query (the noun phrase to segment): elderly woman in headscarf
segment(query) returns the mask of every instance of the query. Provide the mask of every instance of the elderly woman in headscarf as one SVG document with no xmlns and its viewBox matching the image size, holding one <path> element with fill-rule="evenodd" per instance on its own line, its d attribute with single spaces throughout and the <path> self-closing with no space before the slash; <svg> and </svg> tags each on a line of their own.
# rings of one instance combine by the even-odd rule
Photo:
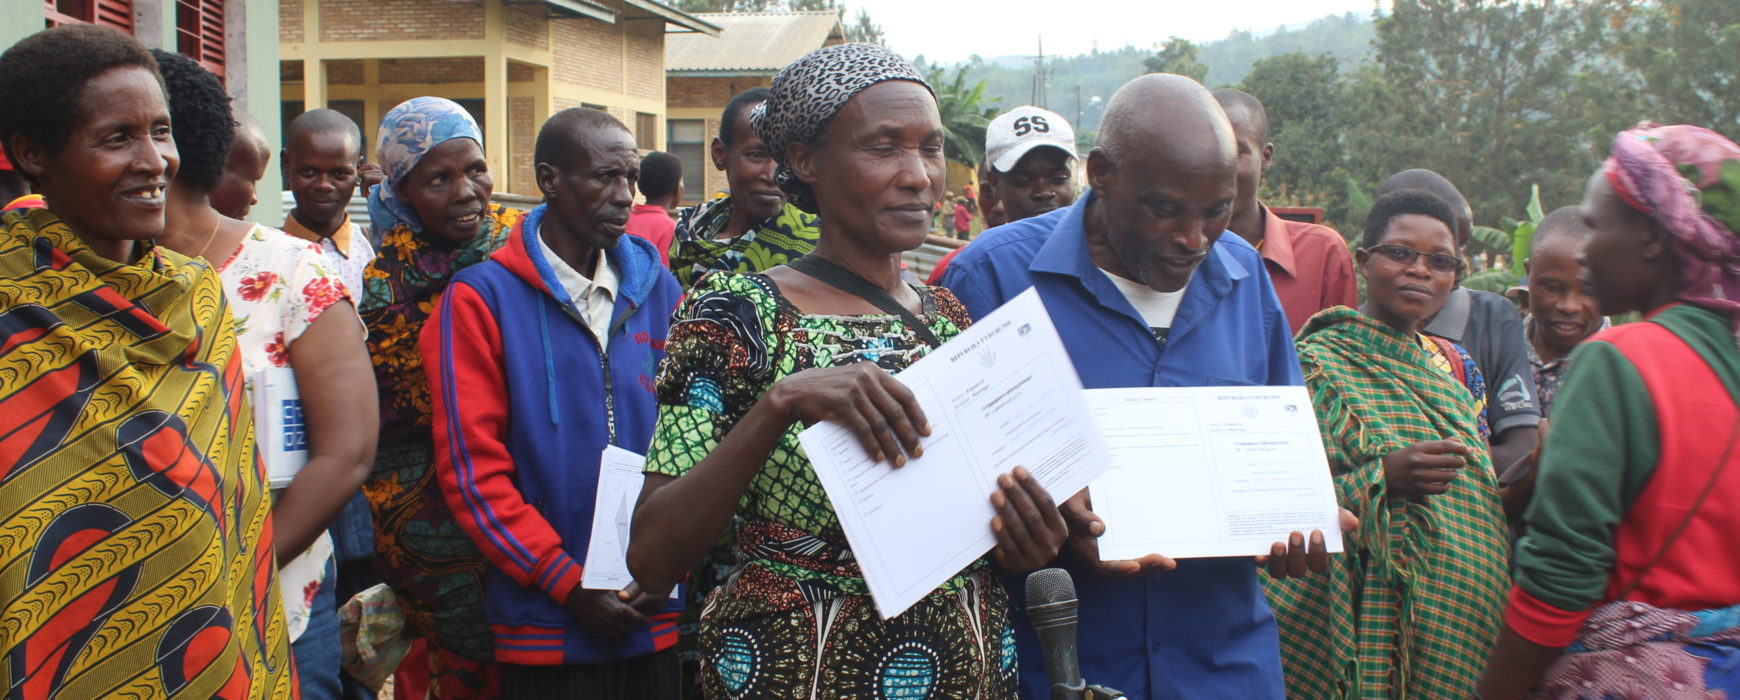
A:
<svg viewBox="0 0 1740 700">
<path fill-rule="evenodd" d="M 1643 124 L 1616 137 L 1611 156 L 1589 182 L 1582 208 L 1592 233 L 1581 254 L 1602 313 L 1644 312 L 1647 320 L 1602 331 L 1577 349 L 1555 402 L 1553 430 L 1540 455 L 1535 498 L 1525 516 L 1527 531 L 1517 546 L 1516 573 L 1499 645 L 1493 652 L 1481 689 L 1486 698 L 1516 698 L 1532 690 L 1540 697 L 1593 699 L 1734 697 L 1740 694 L 1740 553 L 1732 541 L 1740 529 L 1740 224 L 1740 145 L 1700 127 Z"/>
<path fill-rule="evenodd" d="M 432 698 L 493 697 L 498 681 L 492 643 L 482 609 L 485 560 L 451 515 L 435 477 L 429 389 L 417 345 L 419 334 L 455 272 L 484 260 L 503 243 L 524 212 L 491 203 L 493 185 L 482 147 L 482 135 L 474 119 L 457 102 L 437 97 L 417 97 L 395 107 L 381 120 L 376 156 L 386 180 L 372 188 L 368 202 L 372 226 L 383 234 L 379 254 L 365 272 L 361 316 L 369 330 L 368 344 L 375 368 L 381 414 L 381 432 L 372 473 L 363 487 L 375 517 L 378 572 L 396 593 L 412 635 L 423 637 L 428 665 L 416 651 L 401 667 L 402 681 L 421 686 L 425 673 Z"/>
<path fill-rule="evenodd" d="M 827 420 L 848 426 L 874 458 L 902 466 L 930 429 L 911 392 L 891 377 L 970 323 L 963 307 L 943 288 L 908 286 L 899 275 L 900 253 L 920 245 L 943 184 L 943 132 L 934 95 L 911 64 L 882 47 L 849 43 L 812 52 L 777 74 L 769 100 L 752 114 L 753 127 L 779 162 L 778 179 L 794 204 L 821 215 L 821 239 L 810 256 L 759 274 L 717 273 L 700 279 L 674 322 L 656 387 L 660 412 L 629 553 L 630 568 L 647 591 L 665 591 L 687 573 L 737 514 L 737 565 L 709 599 L 701 619 L 702 684 L 709 697 L 879 698 L 894 688 L 929 697 L 1009 697 L 1015 693 L 1016 670 L 1008 598 L 991 569 L 1019 572 L 1042 566 L 1055 556 L 1067 532 L 1044 488 L 1022 469 L 1002 477 L 995 495 L 997 547 L 904 612 L 887 620 L 876 610 L 827 496 L 796 437 L 805 425 Z"/>
</svg>

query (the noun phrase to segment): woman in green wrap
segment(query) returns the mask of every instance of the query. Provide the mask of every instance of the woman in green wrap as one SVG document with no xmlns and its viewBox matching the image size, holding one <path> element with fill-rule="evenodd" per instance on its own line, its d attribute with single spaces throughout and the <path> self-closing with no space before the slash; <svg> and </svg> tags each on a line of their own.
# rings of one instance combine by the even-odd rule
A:
<svg viewBox="0 0 1740 700">
<path fill-rule="evenodd" d="M 1368 284 L 1368 298 L 1359 311 L 1340 306 L 1320 312 L 1307 323 L 1298 339 L 1299 356 L 1319 420 L 1340 503 L 1361 519 L 1325 576 L 1268 581 L 1267 590 L 1279 624 L 1288 695 L 1298 698 L 1466 698 L 1474 687 L 1498 629 L 1506 588 L 1507 533 L 1486 444 L 1483 379 L 1467 353 L 1453 343 L 1421 334 L 1420 328 L 1444 303 L 1463 265 L 1455 244 L 1453 213 L 1441 200 L 1420 191 L 1398 191 L 1375 202 L 1356 261 Z"/>
</svg>

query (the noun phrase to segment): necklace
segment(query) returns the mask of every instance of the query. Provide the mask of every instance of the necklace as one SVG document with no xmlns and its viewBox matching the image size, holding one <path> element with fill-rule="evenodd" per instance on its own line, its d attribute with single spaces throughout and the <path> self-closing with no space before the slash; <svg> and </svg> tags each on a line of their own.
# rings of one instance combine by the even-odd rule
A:
<svg viewBox="0 0 1740 700">
<path fill-rule="evenodd" d="M 215 240 L 215 236 L 221 226 L 223 220 L 220 216 L 203 243 L 196 251 L 196 256 L 201 257 L 206 257 L 209 262 L 222 262 L 220 261 L 211 261 L 209 257 L 205 255 L 207 249 L 211 243 Z"/>
</svg>

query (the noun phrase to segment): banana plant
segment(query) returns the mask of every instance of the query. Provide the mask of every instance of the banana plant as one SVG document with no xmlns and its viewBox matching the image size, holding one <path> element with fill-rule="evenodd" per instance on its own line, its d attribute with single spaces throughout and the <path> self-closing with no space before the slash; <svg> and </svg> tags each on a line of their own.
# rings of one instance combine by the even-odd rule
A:
<svg viewBox="0 0 1740 700">
<path fill-rule="evenodd" d="M 1523 274 L 1523 262 L 1527 260 L 1534 232 L 1544 217 L 1538 185 L 1531 186 L 1531 197 L 1525 211 L 1525 220 L 1503 219 L 1502 224 L 1510 230 L 1484 226 L 1474 226 L 1469 254 L 1497 254 L 1501 263 L 1463 279 L 1462 285 L 1472 289 L 1502 293 L 1519 282 Z"/>
</svg>

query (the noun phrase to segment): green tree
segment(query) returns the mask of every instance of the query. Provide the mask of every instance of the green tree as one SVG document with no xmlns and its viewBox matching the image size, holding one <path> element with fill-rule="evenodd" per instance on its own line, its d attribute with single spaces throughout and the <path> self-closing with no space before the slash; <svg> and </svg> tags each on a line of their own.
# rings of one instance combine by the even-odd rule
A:
<svg viewBox="0 0 1740 700">
<path fill-rule="evenodd" d="M 879 24 L 875 23 L 865 9 L 860 8 L 854 20 L 848 24 L 843 21 L 847 41 L 869 43 L 881 45 L 885 40 L 885 33 Z M 844 21 L 844 7 L 840 11 Z"/>
<path fill-rule="evenodd" d="M 932 67 L 925 78 L 935 90 L 939 113 L 945 131 L 945 157 L 975 168 L 983 161 L 986 129 L 990 120 L 996 116 L 997 108 L 984 100 L 985 84 L 982 80 L 969 85 L 967 81 L 967 67 L 956 68 L 950 78 L 942 67 Z"/>
<path fill-rule="evenodd" d="M 1209 71 L 1209 67 L 1198 61 L 1199 48 L 1188 40 L 1175 36 L 1168 39 L 1160 51 L 1143 62 L 1147 73 L 1173 73 L 1187 76 L 1200 82 L 1205 78 Z"/>
<path fill-rule="evenodd" d="M 1343 145 L 1339 137 L 1345 89 L 1339 70 L 1340 62 L 1329 54 L 1310 55 L 1291 53 L 1257 60 L 1237 87 L 1262 101 L 1268 117 L 1270 142 L 1275 145 L 1275 158 L 1264 179 L 1263 199 L 1279 205 L 1323 206 L 1328 220 L 1346 229 L 1347 225 L 1347 193 Z"/>
<path fill-rule="evenodd" d="M 1637 86 L 1642 109 L 1651 120 L 1663 123 L 1690 123 L 1707 127 L 1732 138 L 1740 138 L 1740 3 L 1733 0 L 1664 0 L 1648 3 L 1631 0 L 1614 13 L 1614 24 L 1619 27 L 1613 49 L 1629 73 L 1622 82 Z"/>
<path fill-rule="evenodd" d="M 1502 213 L 1519 211 L 1531 183 L 1539 183 L 1545 200 L 1571 202 L 1597 161 L 1588 146 L 1589 118 L 1577 88 L 1584 77 L 1610 67 L 1600 52 L 1607 37 L 1603 0 L 1557 4 L 1523 0 L 1395 0 L 1393 14 L 1378 21 L 1374 60 L 1357 69 L 1347 95 L 1349 110 L 1343 121 L 1350 174 L 1372 186 L 1398 170 L 1420 166 L 1436 170 L 1455 182 L 1469 200 L 1477 220 L 1494 220 Z"/>
</svg>

